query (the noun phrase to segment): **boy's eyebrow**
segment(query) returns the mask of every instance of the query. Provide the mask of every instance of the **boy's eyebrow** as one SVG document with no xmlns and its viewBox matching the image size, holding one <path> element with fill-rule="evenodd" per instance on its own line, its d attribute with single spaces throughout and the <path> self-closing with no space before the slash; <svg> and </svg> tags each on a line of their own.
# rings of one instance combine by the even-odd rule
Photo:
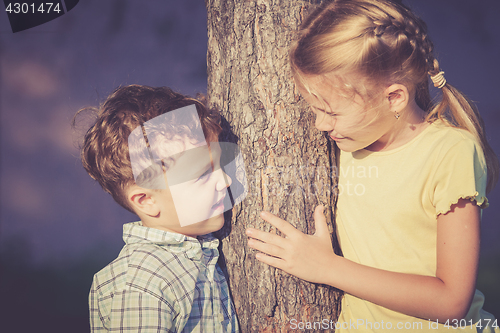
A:
<svg viewBox="0 0 500 333">
<path fill-rule="evenodd" d="M 211 161 L 205 164 L 203 164 L 201 168 L 197 169 L 196 170 L 193 175 L 196 176 L 192 178 L 196 178 L 204 174 L 207 170 L 213 171 L 213 162 L 211 159 Z"/>
<path fill-rule="evenodd" d="M 189 149 L 169 157 L 176 161 L 166 172 L 168 185 L 171 186 L 195 179 L 201 175 L 209 168 L 211 168 L 213 162 L 210 156 L 210 151 L 207 145 Z"/>
<path fill-rule="evenodd" d="M 207 171 L 210 168 L 211 171 L 214 172 L 216 167 L 216 161 L 218 160 L 220 164 L 221 154 L 222 152 L 219 146 L 219 149 L 216 148 L 214 150 L 211 145 L 206 145 L 210 158 L 210 162 L 205 164 L 202 168 L 200 168 L 197 174 L 201 175 Z"/>
<path fill-rule="evenodd" d="M 213 151 L 209 143 L 207 146 L 208 148 L 210 159 L 211 170 L 214 171 L 214 164 Z M 205 170 L 205 168 L 202 169 Z"/>
<path fill-rule="evenodd" d="M 162 136 L 165 129 L 165 124 L 177 126 L 186 126 L 191 129 L 190 134 L 186 137 L 195 138 L 202 138 L 204 135 L 200 119 L 195 104 L 192 104 L 181 108 L 164 113 L 137 126 L 130 134 L 128 138 L 128 142 L 129 154 L 134 180 L 146 188 L 165 189 L 165 181 L 159 182 L 156 181 L 158 174 L 163 174 L 165 169 L 169 168 L 171 164 L 175 164 L 174 155 L 183 151 L 182 145 L 171 146 L 168 152 L 163 149 L 164 143 Z M 174 139 L 185 139 L 186 135 L 175 135 L 173 132 Z M 197 146 L 206 145 L 206 142 L 203 140 L 198 142 Z M 205 155 L 209 156 L 208 150 Z M 180 178 L 187 178 L 183 176 Z"/>
<path fill-rule="evenodd" d="M 215 168 L 215 161 L 218 160 L 220 164 L 220 162 L 222 153 L 222 150 L 219 142 L 210 142 L 209 146 L 208 144 L 209 149 L 212 167 L 212 170 L 216 169 Z M 212 145 L 216 146 L 216 148 L 212 148 Z"/>
</svg>

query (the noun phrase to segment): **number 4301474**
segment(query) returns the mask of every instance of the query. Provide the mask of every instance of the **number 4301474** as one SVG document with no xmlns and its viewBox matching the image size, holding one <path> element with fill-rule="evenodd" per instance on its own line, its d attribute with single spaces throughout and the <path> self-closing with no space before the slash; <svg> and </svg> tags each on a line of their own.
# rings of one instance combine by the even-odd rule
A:
<svg viewBox="0 0 500 333">
<path fill-rule="evenodd" d="M 463 329 L 470 325 L 471 328 L 475 327 L 480 329 L 485 328 L 485 330 L 489 327 L 495 328 L 499 327 L 496 319 L 495 318 L 493 322 L 491 319 L 486 318 L 484 319 L 480 319 L 475 325 L 472 319 L 468 321 L 464 319 L 458 320 L 459 319 L 448 320 L 444 323 L 444 327 L 456 329 L 461 328 L 459 329 Z"/>
<path fill-rule="evenodd" d="M 46 13 L 55 12 L 60 13 L 61 11 L 59 3 L 52 3 L 40 3 L 37 8 L 34 3 L 28 4 L 30 3 L 9 3 L 6 8 L 6 12 L 11 13 L 17 14 L 21 13 L 25 14 L 30 13 Z"/>
</svg>

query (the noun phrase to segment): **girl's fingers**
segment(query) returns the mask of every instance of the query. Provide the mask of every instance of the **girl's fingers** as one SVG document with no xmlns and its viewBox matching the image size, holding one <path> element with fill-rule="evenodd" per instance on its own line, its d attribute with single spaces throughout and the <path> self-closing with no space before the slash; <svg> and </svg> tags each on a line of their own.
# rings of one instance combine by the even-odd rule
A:
<svg viewBox="0 0 500 333">
<path fill-rule="evenodd" d="M 279 247 L 284 248 L 285 244 L 285 239 L 275 234 L 274 234 L 251 228 L 248 228 L 246 231 L 247 236 L 248 236 L 255 239 L 265 243 L 271 244 Z"/>
<path fill-rule="evenodd" d="M 257 240 L 255 239 L 249 239 L 248 241 L 248 245 L 252 248 L 266 254 L 276 257 L 282 258 L 283 253 L 283 249 L 278 246 L 272 244 L 268 244 Z"/>
<path fill-rule="evenodd" d="M 285 264 L 284 260 L 263 254 L 264 253 L 259 253 L 257 254 L 256 255 L 256 259 L 266 264 L 283 270 L 284 268 L 284 264 Z"/>
<path fill-rule="evenodd" d="M 299 231 L 286 221 L 268 212 L 264 211 L 260 212 L 260 217 L 278 229 L 288 237 L 292 236 Z"/>
<path fill-rule="evenodd" d="M 324 213 L 324 206 L 320 205 L 318 205 L 315 209 L 314 213 L 315 227 L 316 228 L 315 235 L 321 237 L 325 235 L 328 235 L 328 239 L 330 237 L 330 233 L 329 232 L 328 227 Z"/>
</svg>

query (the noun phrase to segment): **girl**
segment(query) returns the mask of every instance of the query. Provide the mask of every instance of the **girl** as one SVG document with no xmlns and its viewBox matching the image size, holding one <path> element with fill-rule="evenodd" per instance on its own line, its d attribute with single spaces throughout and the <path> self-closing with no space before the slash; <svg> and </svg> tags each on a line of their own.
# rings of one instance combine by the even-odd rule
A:
<svg viewBox="0 0 500 333">
<path fill-rule="evenodd" d="M 258 260 L 308 281 L 330 285 L 345 291 L 340 318 L 335 326 L 338 331 L 379 331 L 401 329 L 409 332 L 436 331 L 448 332 L 453 328 L 474 332 L 500 332 L 494 318 L 482 309 L 483 295 L 475 289 L 479 252 L 480 209 L 488 205 L 486 196 L 498 179 L 498 161 L 485 137 L 482 120 L 470 101 L 447 82 L 433 54 L 433 46 L 427 34 L 425 23 L 397 0 L 335 0 L 317 9 L 304 23 L 290 53 L 294 78 L 300 92 L 316 116 L 315 127 L 327 132 L 341 150 L 336 220 L 338 237 L 344 258 L 333 252 L 322 206 L 315 209 L 316 234 L 305 235 L 274 215 L 263 211 L 261 217 L 284 233 L 286 238 L 248 228 L 249 246 L 261 252 L 256 255 Z M 435 87 L 442 90 L 442 100 L 436 106 L 431 102 L 428 84 L 429 75 Z"/>
</svg>

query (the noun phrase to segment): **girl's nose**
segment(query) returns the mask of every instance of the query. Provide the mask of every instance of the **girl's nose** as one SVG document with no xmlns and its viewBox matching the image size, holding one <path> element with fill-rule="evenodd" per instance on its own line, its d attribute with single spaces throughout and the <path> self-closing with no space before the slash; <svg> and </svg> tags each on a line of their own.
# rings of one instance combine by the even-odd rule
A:
<svg viewBox="0 0 500 333">
<path fill-rule="evenodd" d="M 315 126 L 318 130 L 323 131 L 331 131 L 334 129 L 333 120 L 332 118 L 324 114 L 317 114 L 315 122 Z"/>
</svg>

